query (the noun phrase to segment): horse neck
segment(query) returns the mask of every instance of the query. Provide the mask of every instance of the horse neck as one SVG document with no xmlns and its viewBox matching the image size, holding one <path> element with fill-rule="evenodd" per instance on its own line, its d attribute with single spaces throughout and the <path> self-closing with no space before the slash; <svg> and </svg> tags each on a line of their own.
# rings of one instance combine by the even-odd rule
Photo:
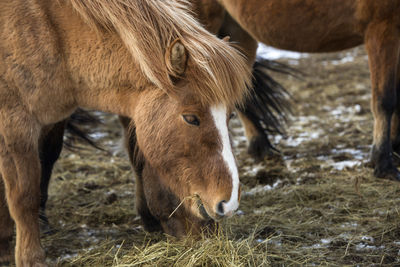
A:
<svg viewBox="0 0 400 267">
<path fill-rule="evenodd" d="M 84 22 L 82 18 L 74 11 L 70 5 L 51 0 L 49 9 L 51 14 L 53 14 L 53 22 L 57 30 L 60 34 L 59 38 L 66 63 L 66 67 L 70 74 L 74 89 L 73 93 L 78 106 L 99 110 L 132 117 L 133 108 L 136 104 L 137 99 L 141 89 L 151 86 L 140 70 L 138 66 L 130 53 L 125 47 L 117 34 L 110 32 L 98 32 L 94 30 Z"/>
</svg>

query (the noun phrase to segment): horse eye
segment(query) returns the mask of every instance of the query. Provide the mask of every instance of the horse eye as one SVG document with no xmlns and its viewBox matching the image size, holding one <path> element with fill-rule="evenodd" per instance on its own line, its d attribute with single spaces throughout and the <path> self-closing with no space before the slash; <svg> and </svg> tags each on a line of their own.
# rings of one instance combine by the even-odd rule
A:
<svg viewBox="0 0 400 267">
<path fill-rule="evenodd" d="M 186 123 L 193 125 L 198 126 L 200 125 L 200 121 L 197 116 L 193 115 L 182 115 L 183 118 Z"/>
<path fill-rule="evenodd" d="M 232 112 L 229 117 L 229 119 L 232 119 L 236 117 L 236 114 Z"/>
</svg>

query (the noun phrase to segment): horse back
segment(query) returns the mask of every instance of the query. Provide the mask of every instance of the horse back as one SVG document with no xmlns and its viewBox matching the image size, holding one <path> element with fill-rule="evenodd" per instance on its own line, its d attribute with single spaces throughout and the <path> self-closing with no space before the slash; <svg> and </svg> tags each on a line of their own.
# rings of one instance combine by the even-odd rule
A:
<svg viewBox="0 0 400 267">
<path fill-rule="evenodd" d="M 326 52 L 337 51 L 363 44 L 365 31 L 369 24 L 378 21 L 387 21 L 398 24 L 400 8 L 400 0 L 386 0 L 382 1 L 368 0 L 351 1 L 347 0 L 331 0 L 327 1 L 313 0 L 293 0 L 289 1 L 273 0 L 219 0 L 236 21 L 256 39 L 268 45 L 283 49 L 304 52 Z"/>
<path fill-rule="evenodd" d="M 362 31 L 365 31 L 369 24 L 373 23 L 377 23 L 384 22 L 392 24 L 400 29 L 400 1 L 396 0 L 375 1 L 373 0 L 359 0 L 357 3 L 357 12 L 356 17 Z"/>
<path fill-rule="evenodd" d="M 52 16 L 48 10 L 49 6 L 47 1 L 22 0 L 0 1 L 0 102 L 4 105 L 11 102 L 16 104 L 21 111 L 34 115 L 39 122 L 46 124 L 58 121 L 68 113 L 72 112 L 73 98 L 66 93 L 71 87 L 68 77 L 59 36 L 52 20 Z"/>
</svg>

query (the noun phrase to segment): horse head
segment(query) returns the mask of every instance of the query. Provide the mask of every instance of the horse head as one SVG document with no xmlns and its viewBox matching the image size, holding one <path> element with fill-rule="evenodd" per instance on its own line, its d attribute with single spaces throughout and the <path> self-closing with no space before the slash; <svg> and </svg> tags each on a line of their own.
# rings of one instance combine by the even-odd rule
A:
<svg viewBox="0 0 400 267">
<path fill-rule="evenodd" d="M 153 216 L 160 220 L 165 231 L 173 213 L 180 211 L 174 215 L 179 216 L 179 214 L 189 221 L 203 224 L 211 219 L 216 220 L 231 216 L 239 206 L 240 190 L 238 171 L 234 156 L 232 152 L 230 139 L 228 131 L 228 124 L 233 106 L 228 103 L 205 103 L 191 90 L 192 80 L 188 78 L 191 61 L 190 56 L 179 39 L 172 42 L 165 55 L 166 64 L 170 66 L 174 88 L 170 91 L 166 91 L 155 88 L 141 92 L 135 111 L 134 124 L 136 132 L 138 147 L 146 163 L 143 172 L 143 184 L 146 201 Z"/>
</svg>

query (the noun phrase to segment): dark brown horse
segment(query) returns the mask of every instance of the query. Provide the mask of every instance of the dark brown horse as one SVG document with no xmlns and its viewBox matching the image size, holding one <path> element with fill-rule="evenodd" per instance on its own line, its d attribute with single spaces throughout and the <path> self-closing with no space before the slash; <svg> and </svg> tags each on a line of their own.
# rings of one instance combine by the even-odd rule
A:
<svg viewBox="0 0 400 267">
<path fill-rule="evenodd" d="M 0 187 L 0 261 L 10 259 L 10 241 L 13 231 L 12 218 L 16 225 L 16 243 L 15 256 L 17 266 L 45 266 L 44 254 L 40 244 L 38 223 L 39 191 L 41 168 L 39 149 L 51 130 L 49 126 L 63 120 L 79 107 L 91 108 L 123 115 L 133 119 L 138 144 L 146 160 L 157 173 L 160 181 L 169 188 L 171 193 L 193 217 L 206 220 L 204 211 L 212 218 L 228 216 L 237 208 L 239 201 L 239 185 L 237 169 L 230 146 L 227 125 L 229 114 L 236 104 L 241 103 L 249 85 L 249 69 L 242 56 L 233 48 L 204 30 L 187 11 L 186 1 L 175 0 L 158 1 L 146 0 L 125 1 L 115 0 L 63 0 L 59 1 L 41 0 L 18 0 L 0 3 L 0 171 L 3 183 Z"/>
<path fill-rule="evenodd" d="M 278 48 L 302 52 L 325 52 L 338 51 L 364 44 L 368 53 L 372 87 L 372 100 L 371 105 L 374 117 L 374 130 L 371 162 L 375 169 L 374 173 L 376 177 L 385 177 L 400 180 L 400 175 L 392 160 L 392 149 L 399 151 L 400 147 L 400 18 L 400 0 L 387 0 L 383 1 L 365 0 L 354 1 L 342 0 L 323 1 L 313 0 L 295 0 L 291 1 L 271 0 L 267 1 L 257 0 L 193 0 L 193 2 L 202 13 L 204 22 L 212 24 L 217 29 L 234 27 L 236 34 L 231 40 L 248 43 L 246 55 L 255 55 L 255 40 Z"/>
</svg>

